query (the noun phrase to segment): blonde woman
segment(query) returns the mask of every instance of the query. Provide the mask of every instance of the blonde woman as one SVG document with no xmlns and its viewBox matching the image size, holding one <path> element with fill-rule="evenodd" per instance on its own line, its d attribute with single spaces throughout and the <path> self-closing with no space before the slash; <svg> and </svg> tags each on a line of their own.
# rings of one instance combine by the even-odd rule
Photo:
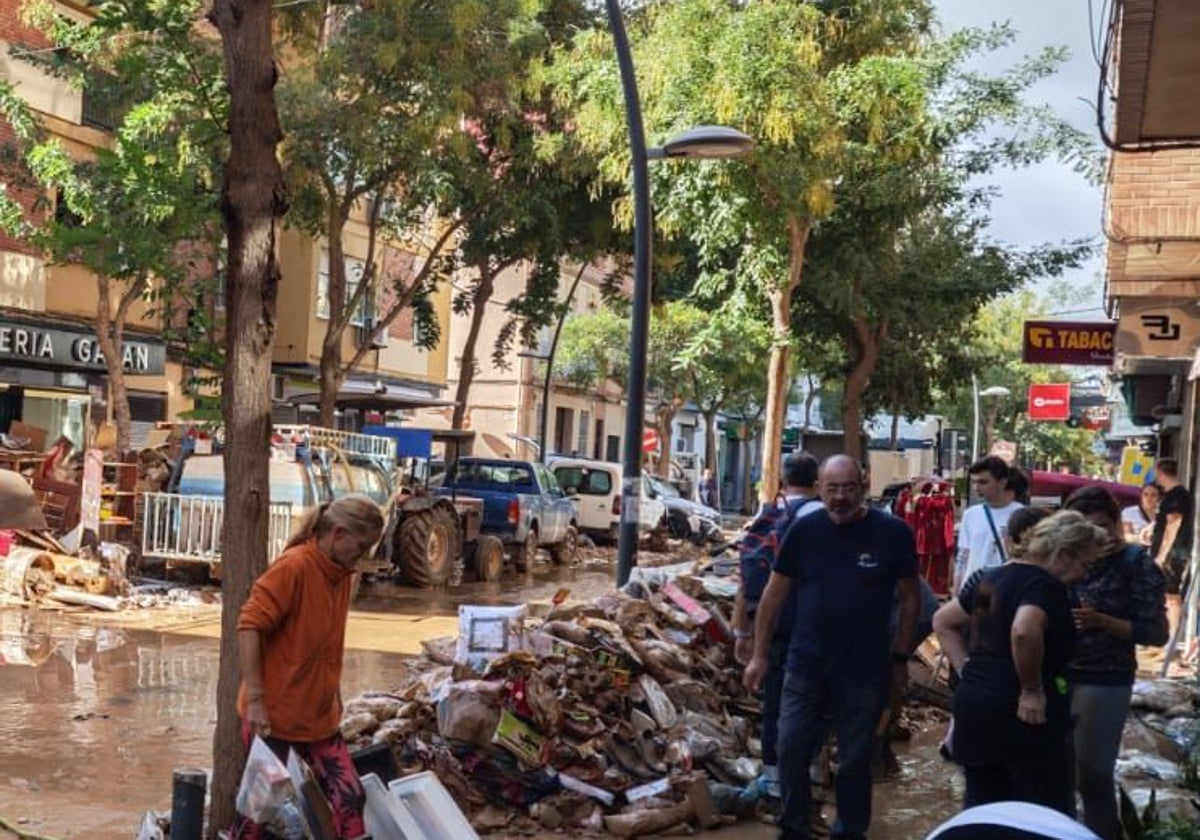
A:
<svg viewBox="0 0 1200 840">
<path fill-rule="evenodd" d="M 937 611 L 933 626 L 944 651 L 962 678 L 955 694 L 952 756 L 964 769 L 966 780 L 965 808 L 1011 799 L 1032 802 L 1075 816 L 1070 767 L 1070 690 L 1065 676 L 1073 651 L 1075 630 L 1067 588 L 1083 579 L 1092 560 L 1108 546 L 1108 535 L 1077 512 L 1063 511 L 1041 521 L 1022 539 L 1021 552 L 1004 565 L 987 569 L 964 584 L 959 596 Z"/>
<path fill-rule="evenodd" d="M 241 612 L 237 629 L 242 682 L 237 703 L 247 747 L 257 734 L 285 761 L 291 747 L 310 765 L 332 807 L 337 838 L 347 840 L 366 834 L 362 814 L 364 795 L 346 745 L 338 731 L 341 717 L 340 681 L 353 575 L 359 561 L 379 541 L 385 523 L 379 506 L 366 496 L 349 496 L 322 505 L 310 513 L 275 562 L 259 578 Z M 231 834 L 235 840 L 256 840 L 268 836 L 266 827 L 240 817 Z"/>
</svg>

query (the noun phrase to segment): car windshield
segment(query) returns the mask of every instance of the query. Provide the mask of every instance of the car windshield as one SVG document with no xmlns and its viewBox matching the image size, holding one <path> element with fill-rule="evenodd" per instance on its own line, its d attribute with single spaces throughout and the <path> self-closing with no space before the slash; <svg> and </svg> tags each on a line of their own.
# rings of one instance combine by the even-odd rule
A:
<svg viewBox="0 0 1200 840">
<path fill-rule="evenodd" d="M 665 497 L 679 498 L 680 494 L 676 488 L 668 483 L 651 477 L 650 482 L 656 492 Z"/>
</svg>

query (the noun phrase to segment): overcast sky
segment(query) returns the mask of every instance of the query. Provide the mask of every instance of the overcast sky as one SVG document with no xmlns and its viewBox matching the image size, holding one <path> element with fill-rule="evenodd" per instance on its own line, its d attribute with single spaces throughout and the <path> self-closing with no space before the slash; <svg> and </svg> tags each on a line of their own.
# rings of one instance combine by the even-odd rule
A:
<svg viewBox="0 0 1200 840">
<path fill-rule="evenodd" d="M 1071 56 L 1055 76 L 1033 88 L 1032 99 L 1050 106 L 1061 116 L 1096 138 L 1094 103 L 1099 73 L 1092 51 L 1087 0 L 934 0 L 945 31 L 1009 21 L 1019 34 L 1013 49 L 997 54 L 997 67 L 1008 66 L 1020 56 L 1036 52 L 1046 46 L 1066 46 Z M 1000 241 L 1021 245 L 1083 237 L 1101 239 L 1101 189 L 1088 184 L 1068 166 L 1050 162 L 1024 170 L 998 173 L 993 179 L 1003 193 L 993 207 L 993 235 Z M 1102 299 L 1103 254 L 1067 277 L 1074 283 L 1095 289 L 1086 304 L 1099 306 Z M 1088 320 L 1103 317 L 1099 309 L 1077 316 Z M 1092 0 L 1097 11 L 1103 3 Z"/>
</svg>

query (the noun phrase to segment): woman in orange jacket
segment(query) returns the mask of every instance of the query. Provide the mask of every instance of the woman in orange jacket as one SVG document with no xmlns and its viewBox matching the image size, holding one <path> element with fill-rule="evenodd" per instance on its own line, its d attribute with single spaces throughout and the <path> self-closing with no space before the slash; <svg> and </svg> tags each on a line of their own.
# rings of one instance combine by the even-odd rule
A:
<svg viewBox="0 0 1200 840">
<path fill-rule="evenodd" d="M 379 540 L 385 525 L 380 507 L 366 496 L 349 496 L 322 505 L 310 513 L 275 562 L 259 578 L 241 612 L 237 628 L 241 677 L 238 706 L 247 748 L 256 734 L 284 761 L 290 747 L 310 766 L 332 807 L 337 838 L 357 838 L 365 833 L 362 811 L 365 796 L 339 728 L 342 710 L 340 688 L 345 632 L 356 565 Z M 240 816 L 231 836 L 237 840 L 258 840 L 266 835 L 266 828 Z"/>
</svg>

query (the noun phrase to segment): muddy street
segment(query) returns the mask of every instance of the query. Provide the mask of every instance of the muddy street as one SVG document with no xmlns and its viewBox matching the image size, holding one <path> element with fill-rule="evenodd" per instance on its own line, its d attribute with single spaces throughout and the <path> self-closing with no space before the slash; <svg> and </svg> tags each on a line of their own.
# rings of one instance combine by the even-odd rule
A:
<svg viewBox="0 0 1200 840">
<path fill-rule="evenodd" d="M 0 612 L 0 738 L 7 747 L 0 752 L 0 816 L 29 832 L 55 837 L 86 837 L 98 840 L 129 840 L 143 811 L 169 808 L 172 768 L 210 765 L 218 659 L 219 607 L 203 606 L 105 616 L 7 608 Z M 559 588 L 570 588 L 574 597 L 588 598 L 611 586 L 612 568 L 601 555 L 573 570 L 539 566 L 532 575 L 491 584 L 469 584 L 448 593 L 419 592 L 389 583 L 368 584 L 356 604 L 345 663 L 344 696 L 395 685 L 404 671 L 408 654 L 419 652 L 420 639 L 452 634 L 459 603 L 511 603 L 549 599 Z M 953 809 L 959 794 L 957 775 L 936 754 L 937 731 L 929 731 L 898 747 L 902 770 L 898 779 L 878 786 L 875 837 L 888 840 L 917 837 Z M 767 826 L 745 824 L 719 832 L 724 839 L 774 837 Z"/>
</svg>

